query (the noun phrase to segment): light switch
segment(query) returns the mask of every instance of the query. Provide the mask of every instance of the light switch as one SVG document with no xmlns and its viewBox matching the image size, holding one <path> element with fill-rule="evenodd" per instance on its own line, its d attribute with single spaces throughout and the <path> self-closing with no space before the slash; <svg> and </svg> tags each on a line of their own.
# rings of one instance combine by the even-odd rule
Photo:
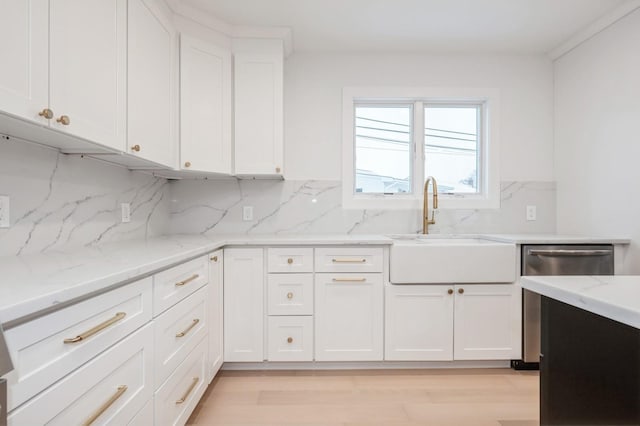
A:
<svg viewBox="0 0 640 426">
<path fill-rule="evenodd" d="M 253 206 L 244 206 L 243 209 L 243 220 L 246 221 L 252 221 L 253 219 Z"/>
<path fill-rule="evenodd" d="M 10 197 L 2 195 L 0 198 L 0 228 L 10 228 Z"/>
<path fill-rule="evenodd" d="M 131 219 L 130 216 L 130 203 L 122 203 L 121 206 L 121 217 L 122 223 L 129 223 Z"/>
<path fill-rule="evenodd" d="M 527 221 L 535 221 L 537 217 L 537 207 L 534 205 L 530 205 L 526 206 L 526 217 Z"/>
</svg>

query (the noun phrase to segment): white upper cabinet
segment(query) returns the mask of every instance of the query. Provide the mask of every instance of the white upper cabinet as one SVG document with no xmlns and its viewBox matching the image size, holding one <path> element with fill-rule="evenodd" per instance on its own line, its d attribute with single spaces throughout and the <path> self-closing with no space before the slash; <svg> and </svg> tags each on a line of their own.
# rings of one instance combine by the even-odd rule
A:
<svg viewBox="0 0 640 426">
<path fill-rule="evenodd" d="M 55 0 L 49 2 L 49 35 L 49 91 L 50 97 L 49 108 L 55 113 L 50 125 L 58 130 L 119 150 L 124 150 L 126 142 L 126 68 L 127 0 Z"/>
<path fill-rule="evenodd" d="M 267 40 L 243 39 L 234 41 L 235 138 L 235 175 L 283 175 L 283 44 L 281 40 Z"/>
<path fill-rule="evenodd" d="M 194 38 L 181 34 L 180 43 L 180 169 L 196 171 L 227 174 L 231 174 L 232 134 L 232 110 L 231 93 L 232 89 L 231 72 L 231 55 L 230 51 Z"/>
<path fill-rule="evenodd" d="M 162 10 L 158 0 L 129 0 L 128 45 L 128 151 L 133 154 L 162 165 L 176 167 L 177 146 L 176 117 L 177 89 L 176 74 L 176 37 L 167 12 Z"/>
<path fill-rule="evenodd" d="M 0 50 L 6 63 L 0 67 L 0 110 L 5 111 L 18 117 L 46 124 L 48 119 L 37 114 L 48 108 L 48 0 L 0 0 Z"/>
</svg>

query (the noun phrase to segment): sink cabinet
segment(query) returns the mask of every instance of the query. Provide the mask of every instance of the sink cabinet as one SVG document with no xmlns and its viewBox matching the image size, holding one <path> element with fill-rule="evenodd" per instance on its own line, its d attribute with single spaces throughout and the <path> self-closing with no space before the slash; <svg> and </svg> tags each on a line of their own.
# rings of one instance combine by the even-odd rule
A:
<svg viewBox="0 0 640 426">
<path fill-rule="evenodd" d="M 385 360 L 420 361 L 485 360 L 508 360 L 520 357 L 521 322 L 520 317 L 520 287 L 512 284 L 468 284 L 464 285 L 422 285 L 388 286 L 386 290 L 386 335 Z"/>
</svg>

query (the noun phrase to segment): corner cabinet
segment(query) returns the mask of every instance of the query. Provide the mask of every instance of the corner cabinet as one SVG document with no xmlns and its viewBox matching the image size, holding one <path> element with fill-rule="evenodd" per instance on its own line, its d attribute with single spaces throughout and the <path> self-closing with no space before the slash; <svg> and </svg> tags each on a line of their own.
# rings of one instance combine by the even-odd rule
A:
<svg viewBox="0 0 640 426">
<path fill-rule="evenodd" d="M 283 176 L 283 162 L 283 66 L 284 48 L 281 40 L 236 39 L 234 43 L 234 71 L 235 113 L 234 121 L 235 137 L 235 175 Z"/>
<path fill-rule="evenodd" d="M 264 257 L 262 248 L 231 248 L 224 251 L 224 362 L 264 362 Z"/>
</svg>

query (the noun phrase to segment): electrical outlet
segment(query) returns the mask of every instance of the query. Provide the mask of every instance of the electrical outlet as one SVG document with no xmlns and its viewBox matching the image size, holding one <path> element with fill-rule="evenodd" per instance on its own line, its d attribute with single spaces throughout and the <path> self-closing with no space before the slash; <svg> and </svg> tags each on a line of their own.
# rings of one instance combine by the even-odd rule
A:
<svg viewBox="0 0 640 426">
<path fill-rule="evenodd" d="M 10 196 L 0 196 L 0 228 L 10 228 Z"/>
<path fill-rule="evenodd" d="M 130 214 L 130 203 L 122 203 L 121 206 L 121 217 L 122 223 L 129 223 L 131 219 Z"/>
<path fill-rule="evenodd" d="M 537 217 L 537 207 L 534 205 L 530 205 L 526 206 L 526 217 L 527 221 L 535 221 Z"/>
<path fill-rule="evenodd" d="M 243 220 L 246 221 L 252 221 L 253 219 L 253 206 L 244 206 L 243 209 Z"/>
</svg>

